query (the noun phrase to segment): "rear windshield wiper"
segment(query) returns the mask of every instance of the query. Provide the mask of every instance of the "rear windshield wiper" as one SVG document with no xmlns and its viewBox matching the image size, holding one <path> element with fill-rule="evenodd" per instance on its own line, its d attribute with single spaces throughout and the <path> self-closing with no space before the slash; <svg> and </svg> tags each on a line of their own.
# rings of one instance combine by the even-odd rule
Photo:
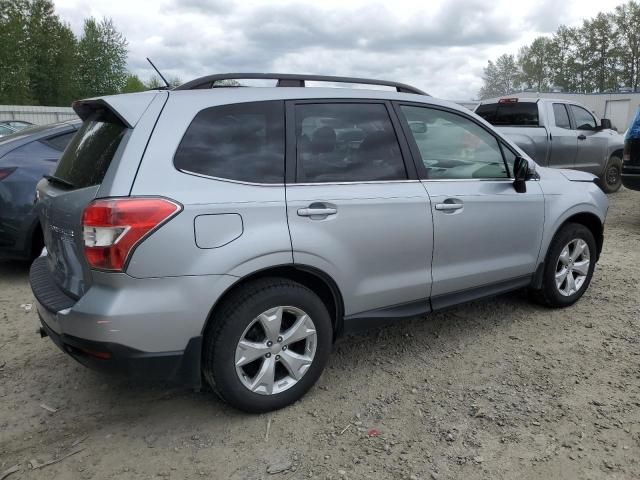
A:
<svg viewBox="0 0 640 480">
<path fill-rule="evenodd" d="M 72 183 L 59 177 L 52 175 L 45 174 L 43 177 L 51 182 L 57 183 L 66 187 L 74 189 L 77 187 Z"/>
</svg>

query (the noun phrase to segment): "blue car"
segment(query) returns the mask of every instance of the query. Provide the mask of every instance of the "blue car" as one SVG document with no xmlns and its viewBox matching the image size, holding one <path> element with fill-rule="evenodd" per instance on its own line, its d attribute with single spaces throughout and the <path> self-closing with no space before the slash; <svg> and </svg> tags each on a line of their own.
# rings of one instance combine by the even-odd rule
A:
<svg viewBox="0 0 640 480">
<path fill-rule="evenodd" d="M 0 259 L 30 260 L 38 256 L 44 245 L 39 221 L 34 211 L 36 185 L 43 176 L 51 173 L 65 148 L 81 124 L 74 120 L 50 125 L 33 127 L 0 139 Z"/>
</svg>

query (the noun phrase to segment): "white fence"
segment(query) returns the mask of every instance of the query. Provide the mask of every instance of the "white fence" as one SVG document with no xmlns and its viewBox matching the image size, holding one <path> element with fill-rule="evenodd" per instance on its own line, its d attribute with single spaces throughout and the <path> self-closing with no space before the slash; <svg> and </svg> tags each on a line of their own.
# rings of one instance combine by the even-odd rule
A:
<svg viewBox="0 0 640 480">
<path fill-rule="evenodd" d="M 7 120 L 23 120 L 37 125 L 41 125 L 68 120 L 76 119 L 77 116 L 71 107 L 25 106 L 0 105 L 0 121 Z"/>
</svg>

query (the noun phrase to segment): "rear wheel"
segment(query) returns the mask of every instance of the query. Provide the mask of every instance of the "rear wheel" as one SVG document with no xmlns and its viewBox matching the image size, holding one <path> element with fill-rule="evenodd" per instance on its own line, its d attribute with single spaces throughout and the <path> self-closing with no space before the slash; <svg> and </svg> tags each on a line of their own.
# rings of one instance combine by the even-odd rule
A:
<svg viewBox="0 0 640 480">
<path fill-rule="evenodd" d="M 622 170 L 622 159 L 619 157 L 614 155 L 609 160 L 603 174 L 600 178 L 599 183 L 602 189 L 606 193 L 613 193 L 619 190 L 622 184 L 621 172 Z"/>
<path fill-rule="evenodd" d="M 331 318 L 324 304 L 317 295 L 301 284 L 285 279 L 272 278 L 255 281 L 241 287 L 222 303 L 205 335 L 203 371 L 206 380 L 223 399 L 236 408 L 250 412 L 263 412 L 282 408 L 301 398 L 315 383 L 325 367 L 331 348 L 333 335 Z"/>
<path fill-rule="evenodd" d="M 583 225 L 574 223 L 568 223 L 560 229 L 550 244 L 545 261 L 543 276 L 542 288 L 533 292 L 534 298 L 541 303 L 550 307 L 566 307 L 572 305 L 584 294 L 590 283 L 594 270 L 597 252 L 595 240 L 590 230 Z"/>
</svg>

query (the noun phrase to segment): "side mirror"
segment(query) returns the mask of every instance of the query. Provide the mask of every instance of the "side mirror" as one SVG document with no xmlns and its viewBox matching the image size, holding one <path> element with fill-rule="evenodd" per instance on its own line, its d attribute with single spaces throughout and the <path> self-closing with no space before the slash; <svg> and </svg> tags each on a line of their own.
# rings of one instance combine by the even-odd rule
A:
<svg viewBox="0 0 640 480">
<path fill-rule="evenodd" d="M 528 177 L 529 173 L 529 162 L 524 158 L 519 156 L 515 158 L 514 167 L 514 189 L 519 193 L 526 193 L 526 181 Z"/>
<path fill-rule="evenodd" d="M 610 119 L 603 118 L 602 120 L 601 118 L 601 123 L 600 128 L 604 130 L 605 129 L 612 129 L 612 124 Z"/>
<path fill-rule="evenodd" d="M 426 133 L 427 131 L 427 126 L 425 122 L 419 121 L 410 121 L 409 124 L 410 128 L 413 133 L 422 134 Z"/>
</svg>

